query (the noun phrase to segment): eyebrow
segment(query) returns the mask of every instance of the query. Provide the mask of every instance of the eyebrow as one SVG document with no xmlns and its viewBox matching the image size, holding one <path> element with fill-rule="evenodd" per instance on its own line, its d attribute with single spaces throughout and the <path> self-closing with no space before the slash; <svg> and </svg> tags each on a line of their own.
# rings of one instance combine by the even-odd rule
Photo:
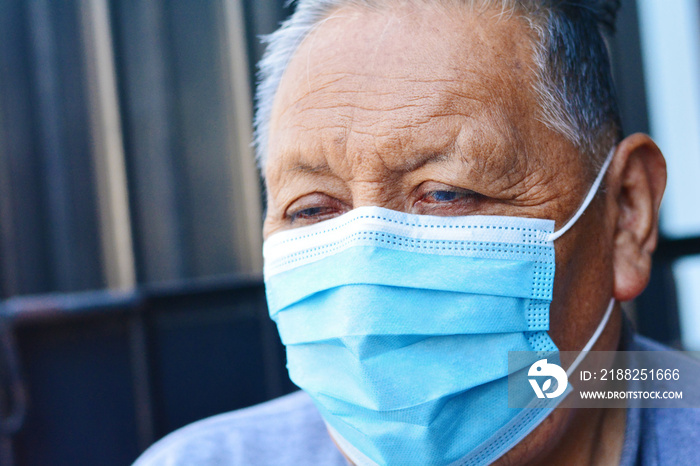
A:
<svg viewBox="0 0 700 466">
<path fill-rule="evenodd" d="M 402 173 L 408 173 L 430 164 L 443 162 L 455 155 L 449 152 L 440 151 L 425 154 L 420 156 L 413 160 L 406 160 L 399 166 L 395 167 L 391 167 L 391 171 Z M 311 164 L 300 162 L 284 171 L 288 173 L 323 174 L 329 174 L 333 172 L 327 163 Z"/>
<path fill-rule="evenodd" d="M 319 173 L 331 173 L 331 170 L 328 164 L 324 163 L 313 165 L 305 163 L 299 163 L 285 170 L 288 173 L 292 172 L 297 173 L 308 173 L 312 174 Z"/>
<path fill-rule="evenodd" d="M 405 173 L 412 172 L 427 165 L 437 163 L 443 162 L 450 159 L 454 154 L 448 151 L 440 151 L 436 152 L 430 152 L 417 157 L 413 160 L 406 160 L 402 167 L 394 169 L 394 171 Z"/>
</svg>

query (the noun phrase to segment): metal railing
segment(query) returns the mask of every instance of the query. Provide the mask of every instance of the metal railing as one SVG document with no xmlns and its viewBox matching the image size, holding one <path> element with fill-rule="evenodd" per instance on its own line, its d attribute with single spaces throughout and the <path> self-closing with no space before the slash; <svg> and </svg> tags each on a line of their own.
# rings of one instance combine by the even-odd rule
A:
<svg viewBox="0 0 700 466">
<path fill-rule="evenodd" d="M 9 299 L 0 304 L 0 343 L 2 350 L 1 393 L 5 393 L 0 427 L 0 456 L 3 465 L 88 464 L 127 464 L 154 441 L 176 428 L 200 418 L 267 400 L 294 390 L 286 375 L 283 352 L 273 324 L 267 315 L 263 289 L 260 278 L 234 276 L 145 287 L 131 292 L 100 291 Z"/>
</svg>

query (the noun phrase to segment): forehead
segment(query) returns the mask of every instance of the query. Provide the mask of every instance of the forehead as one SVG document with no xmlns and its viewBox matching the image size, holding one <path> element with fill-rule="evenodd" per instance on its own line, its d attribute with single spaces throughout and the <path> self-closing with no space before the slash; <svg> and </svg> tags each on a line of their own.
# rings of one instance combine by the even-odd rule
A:
<svg viewBox="0 0 700 466">
<path fill-rule="evenodd" d="M 377 181 L 381 174 L 404 173 L 422 165 L 422 161 L 436 154 L 458 154 L 476 176 L 480 173 L 489 174 L 472 187 L 478 188 L 490 178 L 526 179 L 539 168 L 559 164 L 555 159 L 572 148 L 566 139 L 548 129 L 542 122 L 535 92 L 534 33 L 521 18 L 491 10 L 475 11 L 463 6 L 443 6 L 389 2 L 384 8 L 344 7 L 329 14 L 302 43 L 291 60 L 281 81 L 273 107 L 268 144 L 269 152 L 265 172 L 270 195 L 295 183 L 306 182 L 287 174 L 292 171 L 327 173 L 345 180 Z M 567 167 L 574 171 L 580 169 L 578 160 Z"/>
<path fill-rule="evenodd" d="M 345 78 L 349 87 L 359 83 L 368 86 L 367 78 L 381 77 L 404 84 L 403 88 L 411 88 L 411 84 L 457 82 L 480 83 L 485 95 L 495 86 L 500 86 L 507 80 L 528 79 L 532 65 L 532 44 L 529 29 L 517 18 L 506 18 L 492 11 L 475 11 L 463 6 L 390 4 L 384 9 L 374 10 L 358 7 L 346 7 L 335 11 L 322 21 L 300 46 L 287 68 L 280 91 L 282 105 L 295 100 L 294 90 L 305 94 L 312 90 L 322 90 L 324 84 L 334 83 L 337 78 Z M 471 76 L 476 71 L 479 76 Z"/>
<path fill-rule="evenodd" d="M 536 107 L 532 91 L 533 69 L 531 32 L 519 18 L 506 18 L 492 11 L 474 12 L 464 7 L 442 7 L 401 4 L 383 9 L 348 7 L 334 11 L 306 38 L 291 60 L 278 89 L 270 126 L 270 159 L 300 143 L 294 139 L 313 126 L 317 143 L 322 139 L 348 143 L 349 131 L 359 134 L 371 134 L 377 144 L 411 143 L 405 139 L 425 138 L 419 134 L 422 128 L 434 136 L 436 131 L 455 131 L 453 121 L 438 125 L 440 118 L 481 119 L 501 135 L 515 137 L 529 130 L 524 123 L 535 119 Z M 328 146 L 303 149 L 306 154 L 328 151 Z M 522 126 L 515 136 L 513 125 L 516 121 Z M 488 138 L 481 133 L 473 137 Z"/>
</svg>

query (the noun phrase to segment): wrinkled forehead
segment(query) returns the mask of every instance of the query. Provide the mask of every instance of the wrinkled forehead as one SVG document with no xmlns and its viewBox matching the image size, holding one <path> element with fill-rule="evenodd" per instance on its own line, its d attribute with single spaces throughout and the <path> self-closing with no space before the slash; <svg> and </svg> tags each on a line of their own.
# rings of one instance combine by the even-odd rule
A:
<svg viewBox="0 0 700 466">
<path fill-rule="evenodd" d="M 492 152 L 496 146 L 524 146 L 542 129 L 534 88 L 535 75 L 533 31 L 518 16 L 504 16 L 500 11 L 478 10 L 456 5 L 411 3 L 388 3 L 384 9 L 353 6 L 340 8 L 330 13 L 302 43 L 291 60 L 282 78 L 273 107 L 269 138 L 268 176 L 279 163 L 281 155 L 289 163 L 290 149 L 303 155 L 323 152 L 327 147 L 308 147 L 315 142 L 327 146 L 329 141 L 347 143 L 348 134 L 371 136 L 378 147 L 409 145 L 443 130 L 448 133 L 456 127 L 452 120 L 443 127 L 436 123 L 442 116 L 456 116 L 479 123 L 467 126 L 476 132 L 466 138 L 481 143 L 481 152 Z M 366 153 L 367 142 L 358 137 L 354 140 Z M 519 152 L 527 151 L 527 147 L 518 147 Z"/>
<path fill-rule="evenodd" d="M 279 122 L 280 111 L 315 103 L 314 98 L 329 98 L 322 92 L 333 84 L 345 84 L 349 93 L 356 91 L 372 91 L 375 83 L 377 95 L 387 91 L 382 85 L 390 80 L 396 91 L 417 88 L 422 84 L 448 83 L 457 94 L 461 87 L 471 87 L 475 98 L 490 99 L 498 98 L 503 105 L 530 104 L 529 91 L 534 75 L 532 32 L 517 17 L 505 17 L 495 11 L 474 9 L 456 5 L 397 3 L 389 2 L 385 8 L 373 9 L 358 6 L 344 7 L 331 12 L 301 44 L 287 67 L 278 90 L 273 113 L 273 125 Z"/>
</svg>

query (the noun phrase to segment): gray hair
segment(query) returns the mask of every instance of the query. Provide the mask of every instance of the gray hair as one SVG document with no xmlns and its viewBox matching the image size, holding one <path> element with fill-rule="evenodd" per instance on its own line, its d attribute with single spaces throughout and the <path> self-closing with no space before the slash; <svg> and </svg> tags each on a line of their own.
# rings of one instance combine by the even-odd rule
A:
<svg viewBox="0 0 700 466">
<path fill-rule="evenodd" d="M 540 105 L 539 119 L 550 128 L 566 137 L 582 155 L 589 158 L 593 170 L 598 169 L 610 148 L 621 138 L 621 126 L 604 32 L 612 33 L 619 0 L 435 0 L 421 0 L 420 3 L 459 4 L 479 9 L 495 8 L 505 14 L 521 16 L 538 38 L 533 44 L 536 79 L 534 91 Z M 263 39 L 269 45 L 259 65 L 258 84 L 256 95 L 255 134 L 256 154 L 260 168 L 264 169 L 267 158 L 269 126 L 274 98 L 287 65 L 300 45 L 310 32 L 335 10 L 348 5 L 376 7 L 407 0 L 299 0 L 294 14 L 275 32 Z"/>
</svg>

